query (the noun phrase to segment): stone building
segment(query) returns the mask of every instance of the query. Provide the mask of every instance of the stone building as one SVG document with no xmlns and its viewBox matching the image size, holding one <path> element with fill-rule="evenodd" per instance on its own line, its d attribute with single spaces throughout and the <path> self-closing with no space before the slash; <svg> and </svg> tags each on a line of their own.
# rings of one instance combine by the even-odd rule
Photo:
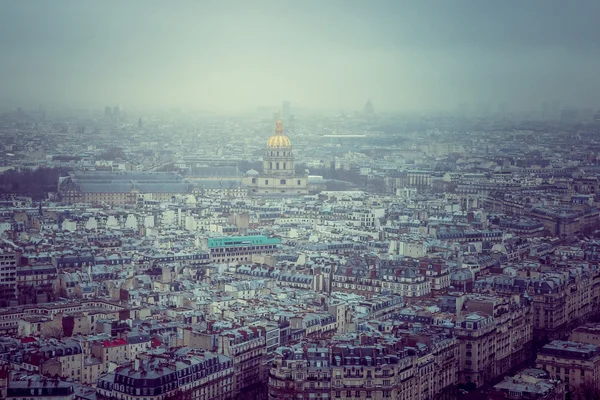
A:
<svg viewBox="0 0 600 400">
<path fill-rule="evenodd" d="M 597 390 L 600 389 L 600 347 L 590 344 L 556 340 L 541 348 L 536 359 L 536 367 L 546 370 L 551 378 L 560 380 L 564 382 L 571 388 L 576 390 L 588 385 Z"/>
<path fill-rule="evenodd" d="M 268 139 L 267 144 L 267 148 L 263 157 L 263 169 L 262 173 L 252 170 L 246 173 L 245 183 L 248 187 L 251 195 L 260 196 L 283 196 L 302 195 L 308 193 L 308 177 L 305 175 L 297 175 L 295 171 L 295 158 L 292 149 L 291 141 L 284 132 L 282 121 L 277 120 L 275 134 Z"/>
<path fill-rule="evenodd" d="M 157 356 L 141 360 L 136 360 L 130 363 L 119 366 L 113 373 L 105 375 L 97 381 L 96 398 L 100 400 L 117 399 L 122 400 L 153 399 L 157 400 L 184 399 L 224 400 L 233 398 L 233 361 L 228 357 L 207 352 L 199 352 L 186 349 L 187 355 L 185 351 L 167 354 L 163 357 Z"/>
<path fill-rule="evenodd" d="M 323 398 L 340 399 L 370 399 L 374 400 L 395 399 L 405 400 L 438 398 L 445 393 L 451 393 L 450 388 L 456 384 L 457 361 L 456 340 L 429 344 L 424 343 L 404 344 L 400 342 L 393 343 L 365 345 L 335 344 L 328 347 L 300 344 L 289 347 L 282 347 L 277 350 L 274 363 L 269 375 L 269 400 L 294 398 L 301 399 Z M 443 369 L 445 373 L 440 376 L 435 373 Z"/>
</svg>

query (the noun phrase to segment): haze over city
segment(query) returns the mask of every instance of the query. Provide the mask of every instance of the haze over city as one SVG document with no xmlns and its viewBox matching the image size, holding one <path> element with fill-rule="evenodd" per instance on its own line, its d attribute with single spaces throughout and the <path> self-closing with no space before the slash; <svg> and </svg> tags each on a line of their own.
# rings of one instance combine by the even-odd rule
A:
<svg viewBox="0 0 600 400">
<path fill-rule="evenodd" d="M 595 107 L 599 101 L 600 38 L 600 1 L 567 2 L 558 0 L 508 1 L 264 1 L 105 1 L 99 2 L 55 0 L 46 2 L 4 1 L 0 4 L 0 100 L 3 105 L 37 106 L 37 104 L 100 108 L 105 104 L 120 104 L 126 107 L 178 107 L 230 113 L 252 110 L 261 105 L 277 105 L 278 99 L 291 98 L 300 109 L 357 109 L 370 97 L 382 112 L 453 110 L 460 103 L 507 103 L 511 109 L 538 109 L 542 101 L 558 100 L 566 107 Z"/>
<path fill-rule="evenodd" d="M 600 400 L 600 78 L 600 0 L 393 0 L 229 0 L 218 1 L 96 0 L 0 1 L 0 400 Z"/>
</svg>

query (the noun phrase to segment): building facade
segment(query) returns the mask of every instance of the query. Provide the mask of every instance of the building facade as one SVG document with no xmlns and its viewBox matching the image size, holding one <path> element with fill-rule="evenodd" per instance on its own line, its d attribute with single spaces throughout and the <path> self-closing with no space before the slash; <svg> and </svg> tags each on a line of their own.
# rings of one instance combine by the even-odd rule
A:
<svg viewBox="0 0 600 400">
<path fill-rule="evenodd" d="M 105 375 L 98 380 L 96 392 L 97 399 L 101 400 L 116 399 L 127 400 L 148 399 L 161 400 L 174 399 L 225 400 L 234 398 L 232 391 L 233 385 L 233 364 L 231 359 L 225 356 L 206 352 L 198 355 L 184 355 L 172 354 L 167 357 L 153 357 L 149 359 L 139 360 L 120 366 L 111 374 Z"/>
<path fill-rule="evenodd" d="M 265 236 L 230 236 L 232 237 L 212 238 L 205 238 L 200 246 L 209 253 L 211 261 L 219 263 L 236 262 L 243 262 L 252 261 L 252 255 L 268 255 L 276 252 L 281 242 L 280 238 L 272 238 Z"/>
<path fill-rule="evenodd" d="M 406 400 L 442 398 L 445 393 L 451 394 L 451 389 L 457 382 L 457 360 L 456 341 L 452 340 L 429 346 L 405 346 L 400 343 L 391 343 L 383 345 L 359 345 L 338 344 L 328 347 L 320 347 L 301 345 L 278 348 L 269 376 L 269 400 L 288 399 L 365 399 L 373 400 L 396 399 Z M 437 376 L 436 372 L 444 368 L 444 374 Z"/>
<path fill-rule="evenodd" d="M 556 379 L 566 383 L 568 387 L 575 389 L 588 385 L 592 387 L 596 390 L 600 389 L 600 348 L 596 345 L 565 341 L 556 340 L 542 347 L 538 353 L 536 361 L 536 367 L 545 370 L 552 379 Z"/>
</svg>

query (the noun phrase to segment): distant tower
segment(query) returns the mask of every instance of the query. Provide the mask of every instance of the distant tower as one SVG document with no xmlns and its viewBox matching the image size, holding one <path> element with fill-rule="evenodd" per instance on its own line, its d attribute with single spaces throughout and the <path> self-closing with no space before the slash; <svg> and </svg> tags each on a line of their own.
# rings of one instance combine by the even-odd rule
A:
<svg viewBox="0 0 600 400">
<path fill-rule="evenodd" d="M 120 111 L 119 106 L 115 106 L 114 108 L 113 106 L 113 118 L 116 123 L 120 123 Z"/>
<path fill-rule="evenodd" d="M 287 121 L 288 119 L 291 115 L 291 105 L 290 101 L 283 101 L 282 104 L 282 114 L 281 116 L 284 121 Z"/>
<path fill-rule="evenodd" d="M 374 107 L 370 99 L 369 99 L 365 105 L 364 108 L 364 114 L 370 116 L 368 115 L 373 115 L 375 112 Z"/>
<path fill-rule="evenodd" d="M 138 121 L 138 128 L 141 128 L 139 129 L 143 128 L 143 124 L 141 116 Z"/>
<path fill-rule="evenodd" d="M 285 131 L 288 133 L 295 133 L 295 119 L 294 115 L 289 115 L 287 125 Z"/>
<path fill-rule="evenodd" d="M 104 112 L 105 117 L 109 118 L 112 117 L 112 108 L 110 106 L 106 106 Z"/>
</svg>

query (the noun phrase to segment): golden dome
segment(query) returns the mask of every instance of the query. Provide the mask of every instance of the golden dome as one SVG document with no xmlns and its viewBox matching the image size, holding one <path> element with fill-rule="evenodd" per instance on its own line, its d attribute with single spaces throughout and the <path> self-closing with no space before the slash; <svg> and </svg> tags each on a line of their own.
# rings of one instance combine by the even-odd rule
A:
<svg viewBox="0 0 600 400">
<path fill-rule="evenodd" d="M 291 149 L 291 142 L 288 137 L 284 134 L 283 130 L 282 121 L 278 120 L 276 124 L 276 129 L 275 134 L 268 139 L 267 144 L 268 149 Z"/>
</svg>

